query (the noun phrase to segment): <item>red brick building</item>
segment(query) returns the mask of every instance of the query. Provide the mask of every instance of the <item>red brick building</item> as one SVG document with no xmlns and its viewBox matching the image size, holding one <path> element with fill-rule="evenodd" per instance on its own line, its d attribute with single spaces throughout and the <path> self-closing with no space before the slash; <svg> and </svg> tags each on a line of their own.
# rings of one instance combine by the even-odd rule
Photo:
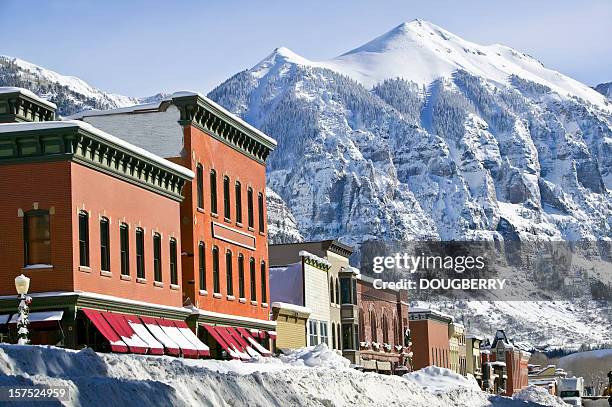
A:
<svg viewBox="0 0 612 407">
<path fill-rule="evenodd" d="M 25 91 L 0 88 L 0 117 L 5 124 L 0 124 L 0 188 L 0 223 L 4 231 L 0 236 L 0 310 L 3 330 L 12 325 L 7 319 L 16 309 L 14 278 L 21 273 L 31 278 L 30 295 L 34 298 L 31 317 L 35 342 L 57 344 L 70 347 L 104 342 L 104 334 L 86 313 L 111 312 L 120 314 L 122 329 L 126 322 L 122 314 L 136 314 L 184 322 L 192 312 L 182 306 L 180 206 L 183 186 L 195 176 L 190 170 L 154 155 L 85 123 L 76 121 L 46 121 L 55 117 L 54 106 Z M 37 333 L 36 322 L 54 321 L 50 330 Z"/>
<path fill-rule="evenodd" d="M 412 308 L 410 311 L 410 331 L 412 340 L 413 360 L 414 369 L 418 370 L 428 366 L 433 365 L 450 369 L 451 365 L 451 361 L 449 337 L 449 329 L 453 321 L 452 317 L 430 309 Z"/>
<path fill-rule="evenodd" d="M 498 392 L 503 392 L 506 396 L 511 396 L 518 391 L 528 386 L 528 363 L 531 353 L 521 349 L 508 339 L 503 330 L 498 330 L 491 345 L 490 354 L 490 361 L 493 372 L 497 369 L 501 372 L 497 376 L 498 383 L 493 383 L 494 387 Z"/>
<path fill-rule="evenodd" d="M 197 317 L 194 323 L 200 336 L 211 345 L 213 355 L 227 349 L 223 341 L 217 341 L 217 333 L 210 330 L 211 326 L 225 326 L 247 328 L 260 331 L 262 338 L 269 331 L 274 336 L 274 322 L 269 320 L 269 287 L 265 174 L 265 161 L 276 144 L 272 139 L 228 112 L 207 98 L 193 92 L 179 92 L 158 103 L 105 111 L 86 111 L 72 117 L 110 132 L 120 132 L 124 139 L 187 168 L 196 173 L 193 181 L 186 184 L 184 191 L 185 198 L 180 207 L 183 284 L 180 288 L 184 305 L 192 306 Z"/>
<path fill-rule="evenodd" d="M 374 279 L 360 274 L 356 280 L 357 303 L 359 310 L 359 337 L 360 343 L 359 350 L 361 365 L 367 370 L 373 370 L 390 373 L 400 367 L 408 365 L 408 355 L 409 349 L 406 334 L 409 328 L 409 319 L 407 291 L 374 288 Z"/>
</svg>

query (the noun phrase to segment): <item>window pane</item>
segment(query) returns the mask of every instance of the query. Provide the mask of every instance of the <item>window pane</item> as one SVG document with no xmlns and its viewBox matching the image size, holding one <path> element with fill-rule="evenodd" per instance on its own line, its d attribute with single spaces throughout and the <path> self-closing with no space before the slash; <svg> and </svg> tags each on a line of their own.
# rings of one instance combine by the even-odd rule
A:
<svg viewBox="0 0 612 407">
<path fill-rule="evenodd" d="M 216 214 L 217 212 L 217 196 L 216 177 L 216 173 L 213 169 L 210 173 L 210 190 L 211 208 L 211 212 Z"/>
<path fill-rule="evenodd" d="M 254 205 L 253 198 L 253 191 L 250 187 L 247 192 L 248 216 L 248 226 L 252 228 L 254 227 L 254 212 L 253 203 Z"/>
<path fill-rule="evenodd" d="M 51 264 L 50 225 L 50 219 L 48 211 L 33 211 L 26 214 L 24 220 L 24 259 L 25 265 L 36 264 Z"/>
<path fill-rule="evenodd" d="M 219 257 L 218 248 L 214 246 L 213 251 L 213 289 L 215 293 L 220 293 L 219 271 Z"/>
<path fill-rule="evenodd" d="M 87 267 L 89 266 L 89 241 L 88 220 L 89 218 L 87 212 L 79 212 L 79 243 L 80 265 Z"/>
<path fill-rule="evenodd" d="M 129 275 L 129 232 L 128 227 L 125 223 L 120 226 L 120 246 L 121 268 L 121 275 Z"/>
<path fill-rule="evenodd" d="M 109 223 L 108 219 L 104 218 L 100 221 L 100 238 L 101 260 L 101 270 L 110 271 L 110 238 Z"/>
<path fill-rule="evenodd" d="M 144 232 L 141 228 L 136 231 L 136 249 L 137 271 L 137 277 L 144 279 L 145 277 L 145 273 L 144 242 Z"/>
<path fill-rule="evenodd" d="M 205 247 L 203 242 L 200 242 L 199 245 L 198 249 L 199 265 L 199 281 L 200 287 L 199 285 L 200 290 L 206 290 L 206 282 L 205 263 L 206 265 L 205 256 Z"/>
<path fill-rule="evenodd" d="M 263 194 L 259 192 L 258 197 L 258 208 L 259 226 L 259 230 L 260 232 L 264 232 L 264 207 Z"/>
<path fill-rule="evenodd" d="M 232 255 L 231 251 L 227 251 L 226 254 L 226 283 L 227 295 L 233 295 L 233 281 L 232 260 Z"/>
<path fill-rule="evenodd" d="M 244 277 L 245 279 L 244 272 L 244 258 L 242 254 L 240 254 L 238 258 L 238 262 L 239 282 L 239 297 L 241 298 L 245 298 L 245 284 Z"/>
<path fill-rule="evenodd" d="M 197 204 L 198 207 L 203 208 L 203 169 L 201 165 L 198 165 L 197 168 Z"/>
<path fill-rule="evenodd" d="M 230 205 L 230 181 L 228 177 L 227 176 L 223 178 L 224 202 L 224 217 L 228 219 L 231 217 L 230 212 L 231 212 Z"/>
<path fill-rule="evenodd" d="M 236 182 L 235 189 L 236 211 L 236 222 L 238 223 L 242 223 L 242 212 L 241 191 L 241 184 L 238 182 Z"/>
<path fill-rule="evenodd" d="M 160 282 L 162 281 L 161 262 L 161 237 L 159 234 L 155 234 L 153 239 L 154 247 L 154 280 Z"/>
<path fill-rule="evenodd" d="M 256 280 L 255 262 L 254 258 L 250 258 L 250 285 L 251 297 L 251 301 L 255 301 L 257 300 L 256 289 Z"/>
<path fill-rule="evenodd" d="M 177 261 L 177 244 L 176 240 L 172 239 L 170 241 L 170 274 L 171 284 L 178 284 Z"/>
<path fill-rule="evenodd" d="M 266 303 L 267 301 L 267 289 L 266 284 L 267 280 L 266 275 L 266 267 L 265 262 L 261 262 L 260 276 L 261 280 L 261 291 L 262 303 Z"/>
</svg>

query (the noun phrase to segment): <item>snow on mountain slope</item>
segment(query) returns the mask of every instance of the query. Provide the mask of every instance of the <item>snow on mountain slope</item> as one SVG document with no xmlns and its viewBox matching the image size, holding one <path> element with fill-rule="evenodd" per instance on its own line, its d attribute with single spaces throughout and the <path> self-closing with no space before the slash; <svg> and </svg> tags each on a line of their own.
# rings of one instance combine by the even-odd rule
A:
<svg viewBox="0 0 612 407">
<path fill-rule="evenodd" d="M 284 48 L 279 48 L 252 68 L 238 73 L 212 91 L 208 96 L 279 141 L 268 162 L 268 184 L 290 208 L 302 236 L 307 240 L 337 238 L 354 246 L 369 240 L 413 240 L 417 239 L 608 240 L 612 239 L 612 115 L 602 95 L 571 79 L 545 68 L 534 59 L 502 46 L 480 46 L 461 39 L 427 22 L 415 21 L 403 24 L 371 42 L 330 61 L 312 62 Z M 538 311 L 542 305 L 490 304 L 480 319 L 483 329 L 502 327 L 538 346 L 609 342 L 612 338 L 599 328 L 610 325 L 609 305 L 594 303 L 585 314 L 575 305 L 593 298 L 587 294 L 574 302 L 547 304 L 553 309 L 547 314 Z M 546 316 L 567 314 L 568 305 L 574 308 L 574 316 L 555 320 Z M 609 281 L 595 282 L 609 288 Z"/>
<path fill-rule="evenodd" d="M 82 110 L 97 109 L 106 109 L 129 106 L 140 103 L 146 103 L 160 100 L 166 95 L 160 94 L 143 98 L 131 97 L 105 92 L 90 85 L 77 77 L 62 75 L 56 72 L 17 58 L 0 55 L 0 86 L 12 86 L 21 87 L 31 90 L 39 96 L 49 100 L 57 104 L 59 115 L 66 116 Z"/>
<path fill-rule="evenodd" d="M 612 82 L 606 82 L 608 83 L 603 83 L 596 85 L 593 89 L 605 96 L 608 100 L 612 100 Z"/>
<path fill-rule="evenodd" d="M 449 76 L 457 70 L 463 70 L 474 76 L 484 77 L 502 84 L 506 84 L 510 75 L 516 75 L 522 78 L 548 87 L 562 95 L 576 96 L 605 109 L 609 109 L 606 99 L 589 87 L 560 73 L 544 67 L 542 63 L 528 55 L 502 45 L 479 45 L 465 40 L 429 22 L 416 19 L 399 25 L 390 31 L 355 49 L 330 60 L 317 62 L 307 60 L 286 48 L 279 48 L 275 53 L 292 63 L 316 67 L 328 68 L 351 77 L 369 89 L 389 78 L 402 78 L 423 85 L 428 85 L 438 79 Z M 257 66 L 256 71 L 263 72 Z"/>
</svg>

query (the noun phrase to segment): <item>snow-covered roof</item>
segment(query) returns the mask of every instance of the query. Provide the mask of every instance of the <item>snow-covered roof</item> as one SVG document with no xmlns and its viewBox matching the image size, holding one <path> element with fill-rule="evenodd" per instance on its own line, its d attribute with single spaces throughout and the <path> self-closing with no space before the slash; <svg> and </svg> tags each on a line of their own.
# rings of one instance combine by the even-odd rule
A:
<svg viewBox="0 0 612 407">
<path fill-rule="evenodd" d="M 274 146 L 277 145 L 276 140 L 257 129 L 237 116 L 233 114 L 212 100 L 198 92 L 192 91 L 176 91 L 159 102 L 129 106 L 120 108 L 105 110 L 87 110 L 77 113 L 66 118 L 70 120 L 80 120 L 86 117 L 129 113 L 150 111 L 154 111 L 159 109 L 163 103 L 171 102 L 175 99 L 183 97 L 190 97 L 197 96 L 207 105 L 218 113 L 230 119 L 246 129 Z"/>
<path fill-rule="evenodd" d="M 76 120 L 68 120 L 66 121 L 30 122 L 16 123 L 0 124 L 0 134 L 31 131 L 47 129 L 72 128 L 76 127 L 95 135 L 114 145 L 124 148 L 133 153 L 156 163 L 168 169 L 170 169 L 190 179 L 194 179 L 194 173 L 190 170 L 125 141 L 120 138 L 107 133 L 85 122 Z"/>
<path fill-rule="evenodd" d="M 302 250 L 298 253 L 300 257 L 303 257 L 324 265 L 324 266 L 331 267 L 331 263 L 327 260 L 309 252 L 305 250 Z"/>
<path fill-rule="evenodd" d="M 271 308 L 277 308 L 295 312 L 307 314 L 311 314 L 313 312 L 310 308 L 293 304 L 282 302 L 273 302 L 271 306 L 273 307 Z"/>
<path fill-rule="evenodd" d="M 0 87 L 0 94 L 6 94 L 19 93 L 36 101 L 39 103 L 44 105 L 54 110 L 57 110 L 57 105 L 45 99 L 41 98 L 29 90 L 23 88 L 15 87 Z"/>
<path fill-rule="evenodd" d="M 432 309 L 413 307 L 415 308 L 409 308 L 409 314 L 427 314 L 439 317 L 446 319 L 450 319 L 450 321 L 454 321 L 454 317 L 450 315 L 437 310 L 432 310 Z"/>
</svg>

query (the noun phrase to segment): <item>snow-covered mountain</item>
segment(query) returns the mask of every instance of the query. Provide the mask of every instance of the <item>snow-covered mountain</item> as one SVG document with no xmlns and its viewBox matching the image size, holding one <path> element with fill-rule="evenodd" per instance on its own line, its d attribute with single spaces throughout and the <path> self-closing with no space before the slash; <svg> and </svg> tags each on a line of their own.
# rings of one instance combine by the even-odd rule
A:
<svg viewBox="0 0 612 407">
<path fill-rule="evenodd" d="M 160 94 L 148 97 L 140 98 L 131 97 L 105 92 L 90 85 L 81 79 L 71 76 L 66 76 L 23 60 L 12 57 L 0 55 L 0 86 L 11 86 L 27 88 L 40 96 L 53 102 L 58 106 L 58 113 L 64 117 L 82 110 L 97 109 L 108 109 L 129 106 L 140 103 L 147 103 L 161 100 L 166 94 Z"/>
<path fill-rule="evenodd" d="M 208 94 L 213 99 L 278 140 L 278 149 L 269 157 L 268 184 L 290 208 L 304 239 L 339 238 L 350 245 L 372 240 L 440 239 L 609 240 L 612 236 L 612 108 L 604 96 L 589 87 L 547 68 L 530 56 L 501 45 L 482 46 L 464 40 L 428 22 L 417 20 L 402 25 L 360 47 L 327 61 L 311 61 L 285 48 L 279 48 L 252 68 L 235 75 Z M 476 304 L 463 310 L 483 315 L 475 329 L 484 332 L 503 323 L 512 334 L 539 345 L 591 342 L 612 342 L 611 333 L 600 326 L 611 326 L 609 302 L 600 306 L 584 303 L 589 312 L 536 328 L 541 314 L 526 315 L 520 302 L 504 306 Z M 561 301 L 552 305 L 558 317 L 582 306 Z"/>
<path fill-rule="evenodd" d="M 608 100 L 612 100 L 612 82 L 605 82 L 607 83 L 602 83 L 595 86 L 593 89 L 605 96 Z"/>
</svg>

